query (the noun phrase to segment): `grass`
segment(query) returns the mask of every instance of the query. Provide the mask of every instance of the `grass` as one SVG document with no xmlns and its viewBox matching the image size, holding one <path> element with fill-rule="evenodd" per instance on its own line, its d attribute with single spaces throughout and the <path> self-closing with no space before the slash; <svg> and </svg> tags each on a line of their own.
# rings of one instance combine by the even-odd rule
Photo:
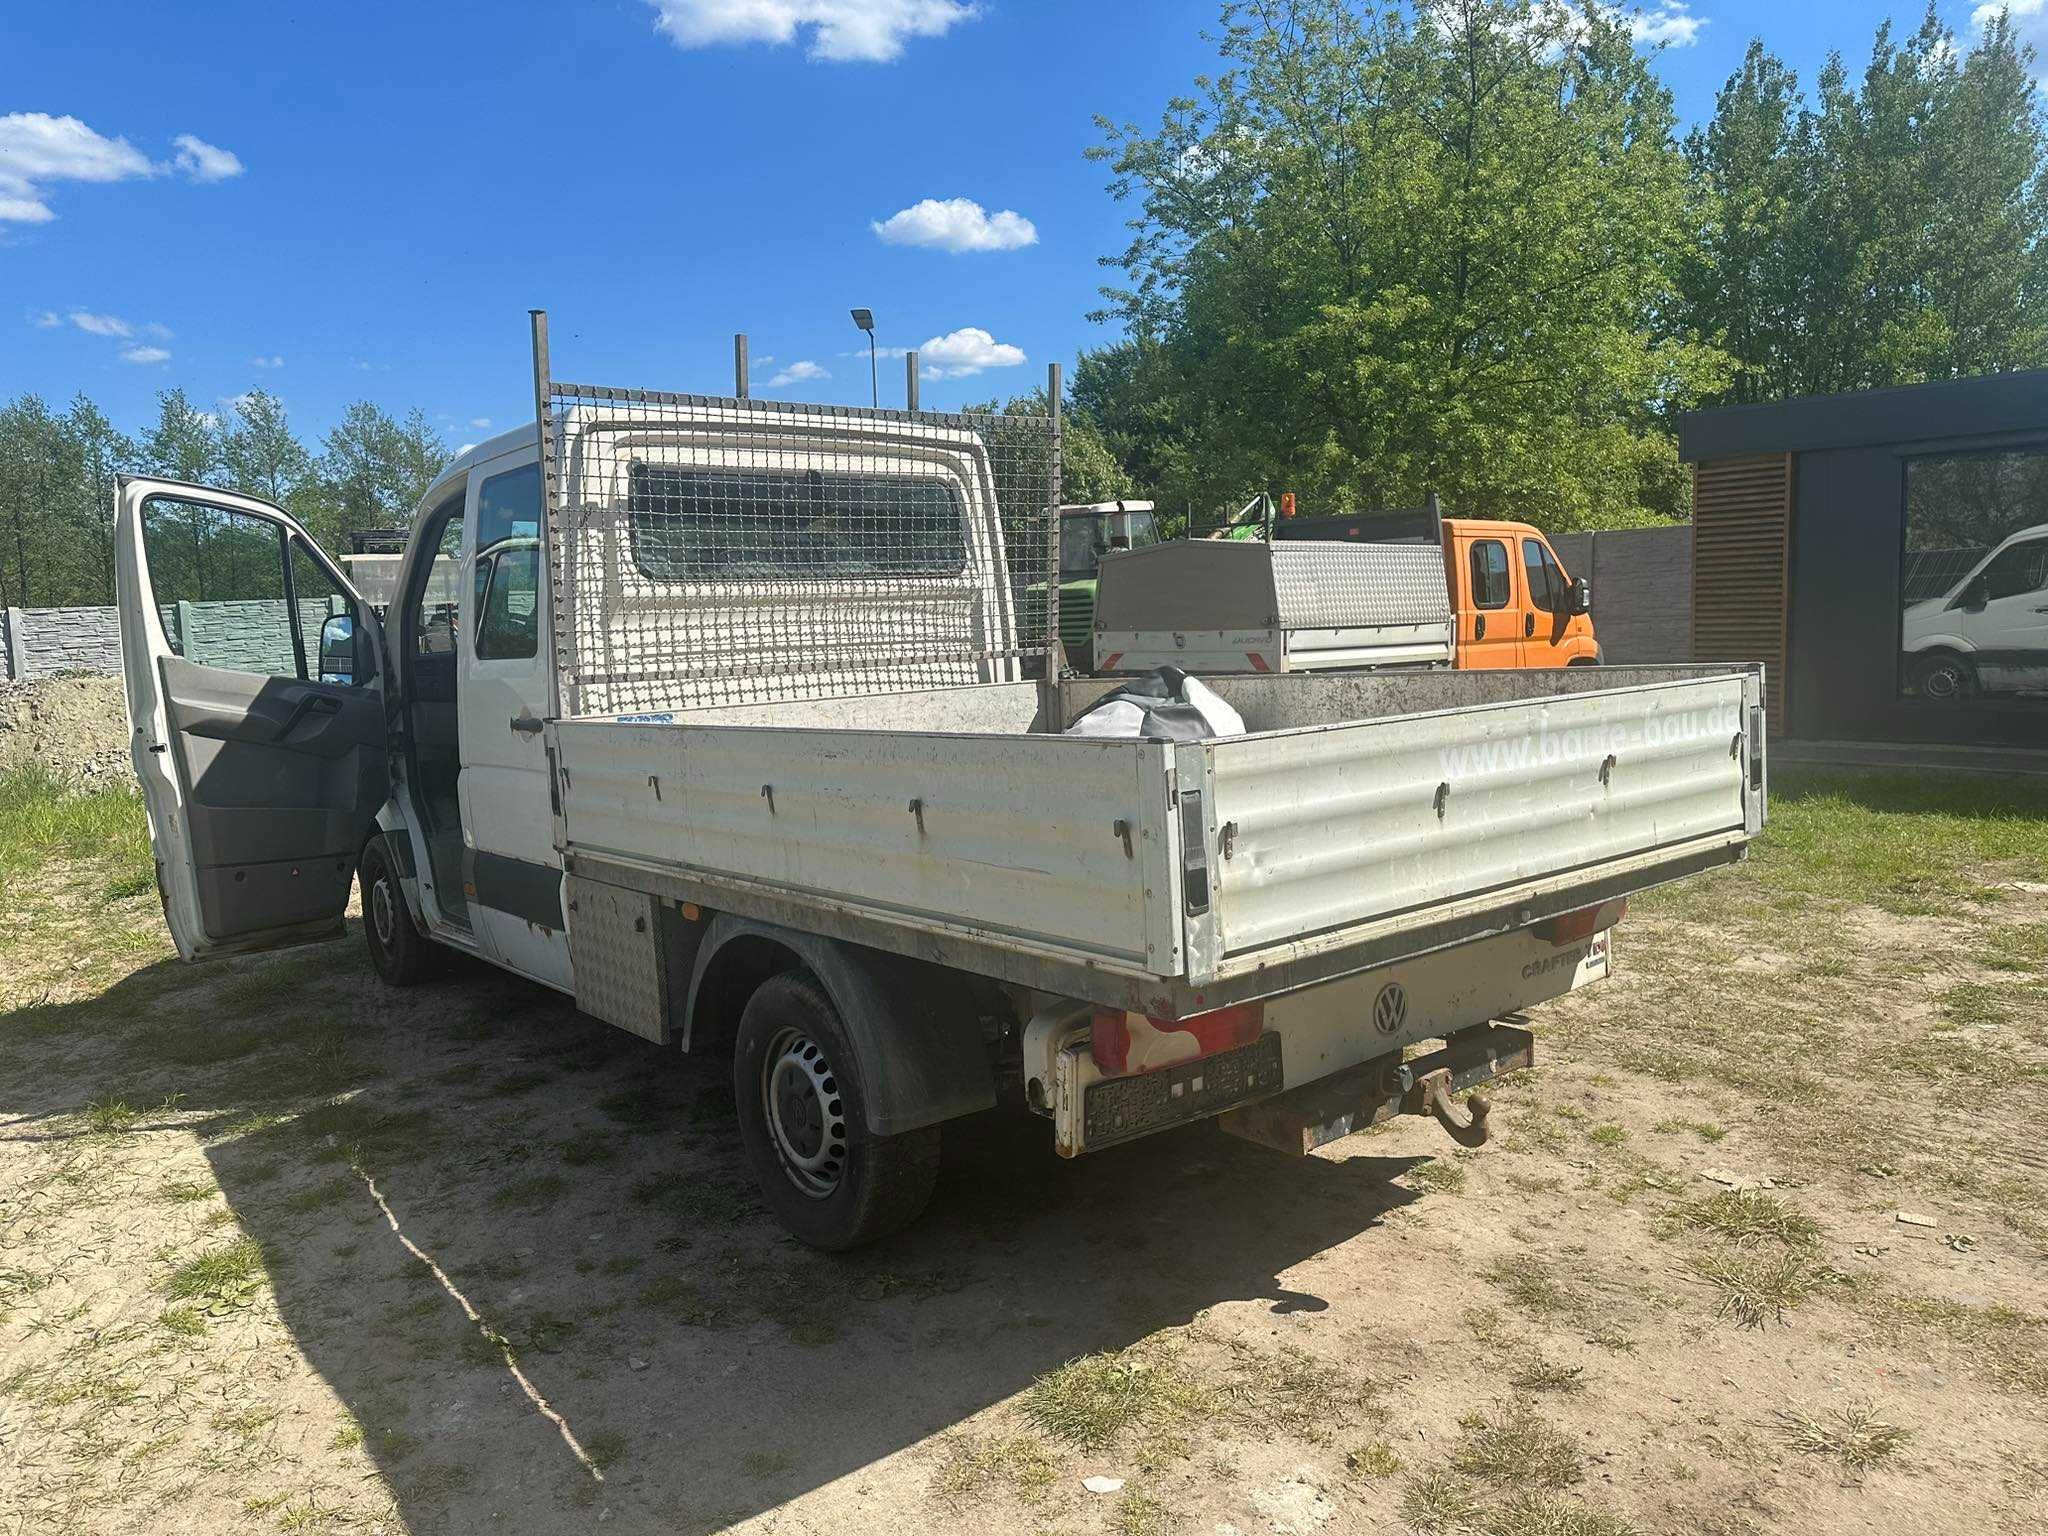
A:
<svg viewBox="0 0 2048 1536">
<path fill-rule="evenodd" d="M 1808 1251 L 1798 1250 L 1767 1254 L 1731 1247 L 1692 1257 L 1686 1264 L 1692 1275 L 1717 1291 L 1716 1314 L 1730 1316 L 1744 1328 L 1761 1328 L 1767 1321 L 1781 1320 L 1786 1311 L 1813 1296 L 1828 1276 Z"/>
<path fill-rule="evenodd" d="M 601 1471 L 610 1469 L 623 1460 L 626 1452 L 626 1442 L 623 1435 L 615 1431 L 602 1430 L 593 1434 L 583 1441 L 584 1451 L 591 1463 Z"/>
<path fill-rule="evenodd" d="M 119 900 L 154 888 L 156 874 L 140 795 L 124 787 L 79 792 L 39 765 L 27 765 L 0 774 L 0 899 L 14 903 L 14 881 L 43 871 L 52 858 L 90 861 L 100 874 L 102 899 Z"/>
<path fill-rule="evenodd" d="M 1770 833 L 1754 846 L 1757 876 L 1768 891 L 1872 903 L 1910 916 L 1952 910 L 1958 892 L 1976 889 L 1987 866 L 2030 881 L 2048 878 L 2048 783 L 2021 776 L 1889 773 L 1875 770 L 1804 770 L 1774 773 Z"/>
<path fill-rule="evenodd" d="M 210 1309 L 244 1305 L 254 1298 L 266 1280 L 262 1248 L 246 1235 L 221 1248 L 210 1251 L 177 1266 L 163 1282 L 162 1291 L 170 1300 L 206 1303 Z"/>
<path fill-rule="evenodd" d="M 1808 1247 L 1818 1242 L 1821 1230 L 1813 1220 L 1778 1197 L 1761 1190 L 1738 1190 L 1728 1189 L 1679 1206 L 1671 1213 L 1677 1224 L 1743 1245 L 1769 1240 L 1787 1247 Z"/>
<path fill-rule="evenodd" d="M 1372 1440 L 1354 1447 L 1345 1454 L 1345 1468 L 1352 1476 L 1370 1481 L 1391 1478 L 1403 1469 L 1403 1461 L 1390 1443 L 1384 1440 Z"/>
<path fill-rule="evenodd" d="M 1511 1487 L 1528 1486 L 1555 1489 L 1577 1483 L 1583 1474 L 1576 1446 L 1564 1433 L 1540 1419 L 1527 1405 L 1517 1404 L 1494 1414 L 1476 1413 L 1461 1420 L 1461 1436 L 1449 1462 L 1453 1470 L 1473 1480 Z"/>
<path fill-rule="evenodd" d="M 1802 1410 L 1782 1410 L 1778 1417 L 1785 1440 L 1796 1452 L 1834 1460 L 1850 1472 L 1863 1473 L 1887 1461 L 1910 1437 L 1909 1431 L 1880 1417 L 1874 1404 L 1862 1403 L 1816 1415 Z"/>
<path fill-rule="evenodd" d="M 931 1481 L 934 1494 L 951 1503 L 979 1502 L 994 1490 L 1006 1490 L 1025 1503 L 1036 1503 L 1050 1491 L 1057 1475 L 1057 1463 L 1049 1448 L 1034 1435 L 967 1436 L 954 1434 L 941 1443 L 939 1464 Z"/>
<path fill-rule="evenodd" d="M 1213 1395 L 1198 1384 L 1174 1356 L 1134 1348 L 1079 1358 L 1037 1379 L 1025 1399 L 1025 1413 L 1044 1431 L 1081 1449 L 1103 1449 L 1115 1443 L 1128 1431 L 1140 1425 L 1153 1430 L 1172 1427 L 1205 1410 L 1211 1403 Z"/>
<path fill-rule="evenodd" d="M 1115 1536 L 1166 1536 L 1177 1527 L 1178 1522 L 1170 1510 L 1155 1498 L 1139 1489 L 1126 1487 L 1110 1515 L 1107 1528 Z"/>
</svg>

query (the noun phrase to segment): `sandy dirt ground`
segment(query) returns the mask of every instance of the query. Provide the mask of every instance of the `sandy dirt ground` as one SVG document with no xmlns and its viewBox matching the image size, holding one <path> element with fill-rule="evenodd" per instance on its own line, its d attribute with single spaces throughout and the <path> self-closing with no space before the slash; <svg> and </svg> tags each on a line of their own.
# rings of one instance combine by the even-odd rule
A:
<svg viewBox="0 0 2048 1536">
<path fill-rule="evenodd" d="M 409 994 L 376 983 L 356 931 L 332 945 L 196 968 L 170 959 L 152 893 L 110 897 L 91 857 L 53 860 L 0 917 L 0 1532 L 1038 1532 L 1268 1536 L 1404 1530 L 1563 1536 L 1625 1533 L 2037 1532 L 2048 1502 L 2048 889 L 2036 859 L 1966 858 L 1938 890 L 1905 881 L 1855 900 L 1821 892 L 1796 849 L 1638 902 L 1618 934 L 1619 975 L 1538 1013 L 1539 1066 L 1497 1093 L 1495 1144 L 1467 1153 L 1426 1122 L 1404 1121 L 1296 1161 L 1232 1141 L 1206 1124 L 1064 1165 L 1028 1114 L 995 1114 L 949 1129 L 944 1177 L 928 1217 L 901 1237 L 847 1258 L 800 1249 L 755 1204 L 736 1153 L 728 1073 L 597 1025 L 548 992 L 470 965 Z"/>
</svg>

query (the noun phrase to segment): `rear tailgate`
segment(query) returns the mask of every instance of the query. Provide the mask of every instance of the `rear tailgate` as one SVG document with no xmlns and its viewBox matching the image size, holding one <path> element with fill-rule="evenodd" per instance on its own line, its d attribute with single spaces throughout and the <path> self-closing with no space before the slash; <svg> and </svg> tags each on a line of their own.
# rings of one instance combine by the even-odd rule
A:
<svg viewBox="0 0 2048 1536">
<path fill-rule="evenodd" d="M 1755 672 L 1730 673 L 1343 724 L 1271 732 L 1178 748 L 1177 776 L 1182 787 L 1200 784 L 1205 805 L 1181 808 L 1185 833 L 1203 830 L 1204 855 L 1189 836 L 1183 851 L 1190 981 L 1227 977 L 1345 946 L 1378 926 L 1425 920 L 1431 908 L 1505 903 L 1565 886 L 1592 888 L 1603 878 L 1742 843 L 1763 825 L 1761 698 Z"/>
</svg>

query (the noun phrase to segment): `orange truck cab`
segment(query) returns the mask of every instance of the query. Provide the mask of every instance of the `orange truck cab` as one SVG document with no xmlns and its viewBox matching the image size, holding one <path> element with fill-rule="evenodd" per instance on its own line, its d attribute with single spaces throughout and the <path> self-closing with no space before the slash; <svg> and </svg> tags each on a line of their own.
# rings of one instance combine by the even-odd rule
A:
<svg viewBox="0 0 2048 1536">
<path fill-rule="evenodd" d="M 1442 540 L 1456 625 L 1455 666 L 1463 669 L 1546 668 L 1596 664 L 1600 659 L 1586 584 L 1569 576 L 1541 531 L 1520 522 L 1447 518 L 1442 520 Z"/>
<path fill-rule="evenodd" d="M 1271 538 L 1352 542 L 1441 543 L 1445 562 L 1448 592 L 1455 618 L 1453 664 L 1458 669 L 1548 668 L 1597 664 L 1602 659 L 1590 610 L 1590 591 L 1586 581 L 1569 576 L 1541 531 L 1526 523 L 1441 516 L 1433 498 L 1428 506 L 1414 510 L 1345 515 L 1293 516 L 1291 495 L 1281 499 L 1281 515 L 1269 523 Z"/>
</svg>

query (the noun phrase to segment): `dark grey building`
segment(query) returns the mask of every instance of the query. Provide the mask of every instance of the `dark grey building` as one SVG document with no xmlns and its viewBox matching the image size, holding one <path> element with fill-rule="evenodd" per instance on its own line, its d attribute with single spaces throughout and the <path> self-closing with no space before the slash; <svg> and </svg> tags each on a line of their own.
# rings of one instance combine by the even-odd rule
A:
<svg viewBox="0 0 2048 1536">
<path fill-rule="evenodd" d="M 1689 413 L 1679 419 L 1680 455 L 1695 467 L 1692 655 L 1701 660 L 1762 660 L 1770 670 L 1769 702 L 1775 734 L 1801 742 L 2048 748 L 2048 370 Z"/>
</svg>

